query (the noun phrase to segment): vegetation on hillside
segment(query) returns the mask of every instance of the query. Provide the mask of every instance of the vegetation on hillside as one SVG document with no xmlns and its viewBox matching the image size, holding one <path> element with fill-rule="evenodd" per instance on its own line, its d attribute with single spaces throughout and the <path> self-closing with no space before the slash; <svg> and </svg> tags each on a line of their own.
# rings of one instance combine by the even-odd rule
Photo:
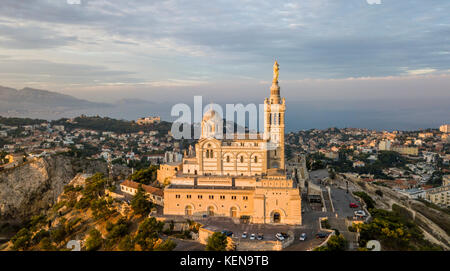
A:
<svg viewBox="0 0 450 271">
<path fill-rule="evenodd" d="M 108 185 L 108 181 L 103 174 L 98 173 L 86 179 L 84 186 L 69 185 L 64 188 L 64 192 L 60 196 L 60 201 L 56 204 L 45 214 L 33 217 L 13 236 L 8 244 L 8 250 L 45 250 L 49 251 L 64 250 L 69 250 L 66 246 L 69 240 L 82 240 L 82 250 L 118 250 L 127 251 L 142 250 L 151 251 L 155 250 L 164 251 L 172 250 L 177 246 L 172 238 L 191 239 L 191 232 L 198 232 L 198 225 L 185 222 L 190 226 L 182 232 L 175 232 L 173 223 L 167 224 L 147 215 L 153 205 L 146 197 L 142 190 L 133 197 L 131 207 L 124 213 L 120 213 L 118 207 L 126 203 L 122 201 L 115 201 L 104 192 Z"/>
<path fill-rule="evenodd" d="M 412 215 L 406 209 L 394 204 L 392 207 L 393 211 L 389 211 L 378 209 L 371 209 L 372 221 L 366 224 L 358 224 L 354 226 L 360 233 L 359 243 L 360 247 L 366 247 L 367 242 L 371 240 L 377 240 L 381 242 L 382 250 L 397 250 L 401 251 L 406 250 L 441 250 L 441 248 L 424 239 L 424 236 L 421 229 L 413 222 Z"/>
<path fill-rule="evenodd" d="M 345 251 L 347 247 L 348 242 L 347 241 L 342 234 L 337 234 L 330 237 L 326 245 L 323 245 L 325 246 L 315 248 L 314 251 Z"/>
<path fill-rule="evenodd" d="M 8 117 L 4 117 L 0 116 L 0 124 L 3 124 L 9 126 L 19 126 L 32 125 L 41 124 L 47 121 L 45 120 L 38 119 L 24 118 Z"/>
<path fill-rule="evenodd" d="M 367 193 L 360 191 L 356 192 L 353 192 L 354 195 L 359 197 L 363 200 L 366 205 L 367 210 L 369 210 L 369 211 L 375 207 L 375 202 Z"/>
<path fill-rule="evenodd" d="M 162 121 L 161 123 L 157 123 L 145 125 L 139 125 L 136 123 L 131 121 L 112 119 L 114 118 L 95 116 L 86 116 L 82 115 L 82 116 L 74 118 L 73 121 L 68 121 L 68 119 L 64 119 L 56 120 L 51 122 L 52 125 L 63 125 L 69 130 L 78 128 L 87 129 L 103 132 L 108 131 L 118 133 L 136 133 L 141 131 L 146 132 L 156 130 L 163 134 L 167 134 L 167 133 L 171 128 L 171 123 Z"/>
<path fill-rule="evenodd" d="M 143 184 L 150 184 L 156 181 L 157 173 L 158 168 L 159 170 L 159 166 L 155 165 L 150 165 L 152 166 L 138 170 L 131 175 L 130 178 L 133 181 Z"/>
</svg>

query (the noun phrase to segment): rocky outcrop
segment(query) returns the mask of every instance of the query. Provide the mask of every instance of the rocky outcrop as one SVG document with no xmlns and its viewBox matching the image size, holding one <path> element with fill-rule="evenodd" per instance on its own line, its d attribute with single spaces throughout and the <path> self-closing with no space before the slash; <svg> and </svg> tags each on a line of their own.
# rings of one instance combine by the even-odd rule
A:
<svg viewBox="0 0 450 271">
<path fill-rule="evenodd" d="M 55 155 L 36 159 L 29 161 L 18 167 L 0 172 L 0 222 L 3 223 L 7 222 L 13 224 L 22 222 L 34 215 L 38 214 L 47 209 L 54 204 L 66 185 L 79 173 L 92 174 L 98 172 L 107 173 L 107 164 L 101 161 L 83 160 L 62 155 Z M 121 167 L 116 167 L 112 176 L 125 176 L 129 173 L 127 168 Z"/>
</svg>

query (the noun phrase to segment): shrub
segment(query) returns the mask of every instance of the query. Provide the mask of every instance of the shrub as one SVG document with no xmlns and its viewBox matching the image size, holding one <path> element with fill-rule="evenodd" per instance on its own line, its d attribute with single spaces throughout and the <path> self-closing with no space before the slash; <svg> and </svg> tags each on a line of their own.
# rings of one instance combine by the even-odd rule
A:
<svg viewBox="0 0 450 271">
<path fill-rule="evenodd" d="M 18 250 L 22 249 L 23 250 L 29 247 L 31 240 L 31 235 L 30 231 L 26 228 L 22 228 L 16 235 L 11 238 L 11 242 L 13 243 L 13 249 Z"/>
<path fill-rule="evenodd" d="M 42 229 L 34 235 L 32 239 L 33 244 L 38 244 L 40 243 L 42 239 L 51 237 L 50 236 L 50 232 Z"/>
<path fill-rule="evenodd" d="M 330 237 L 326 245 L 321 247 L 315 248 L 314 251 L 345 251 L 347 247 L 347 242 L 343 235 L 334 235 Z"/>
<path fill-rule="evenodd" d="M 227 237 L 225 234 L 218 232 L 216 232 L 208 238 L 206 248 L 207 251 L 225 251 L 228 243 Z"/>
<path fill-rule="evenodd" d="M 136 248 L 135 247 L 134 241 L 131 236 L 127 235 L 128 236 L 123 237 L 119 243 L 118 248 L 122 251 L 132 251 Z"/>
<path fill-rule="evenodd" d="M 361 198 L 364 202 L 365 203 L 368 210 L 373 209 L 375 206 L 375 202 L 369 195 L 364 192 L 360 191 L 361 192 L 353 192 L 353 194 Z"/>
<path fill-rule="evenodd" d="M 100 232 L 94 228 L 90 230 L 89 235 L 89 236 L 86 241 L 86 250 L 89 251 L 94 251 L 100 249 L 103 243 L 103 239 Z"/>
<path fill-rule="evenodd" d="M 125 218 L 122 218 L 118 220 L 118 221 L 115 225 L 111 223 L 110 225 L 107 225 L 107 229 L 108 233 L 107 238 L 110 239 L 115 240 L 126 235 L 128 232 L 129 223 L 128 222 Z"/>
<path fill-rule="evenodd" d="M 153 250 L 157 244 L 159 238 L 159 234 L 162 230 L 164 223 L 158 221 L 153 217 L 150 218 L 146 218 L 139 226 L 137 234 L 135 240 L 137 244 L 139 244 L 142 250 Z"/>
<path fill-rule="evenodd" d="M 176 243 L 171 239 L 167 239 L 167 240 L 158 245 L 155 249 L 157 251 L 171 251 L 176 247 Z"/>
<path fill-rule="evenodd" d="M 328 219 L 324 219 L 326 220 L 322 220 L 321 223 L 322 228 L 329 229 L 331 228 L 331 224 L 330 226 Z"/>
<path fill-rule="evenodd" d="M 139 185 L 137 193 L 134 196 L 131 202 L 131 206 L 133 210 L 136 214 L 139 214 L 144 216 L 148 215 L 148 214 L 153 206 L 153 205 L 148 199 L 146 194 L 142 187 L 142 185 Z"/>
</svg>

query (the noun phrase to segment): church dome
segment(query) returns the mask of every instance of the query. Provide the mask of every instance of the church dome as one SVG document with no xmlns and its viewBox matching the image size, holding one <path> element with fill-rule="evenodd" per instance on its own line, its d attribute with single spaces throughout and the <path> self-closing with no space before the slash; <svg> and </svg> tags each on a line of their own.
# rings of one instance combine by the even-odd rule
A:
<svg viewBox="0 0 450 271">
<path fill-rule="evenodd" d="M 219 121 L 221 120 L 220 115 L 218 112 L 211 108 L 204 114 L 203 119 L 204 122 L 207 122 L 211 120 L 214 121 Z"/>
<path fill-rule="evenodd" d="M 204 114 L 202 122 L 202 138 L 208 138 L 215 137 L 222 134 L 221 131 L 223 128 L 223 121 L 219 113 L 213 109 L 211 108 Z"/>
</svg>

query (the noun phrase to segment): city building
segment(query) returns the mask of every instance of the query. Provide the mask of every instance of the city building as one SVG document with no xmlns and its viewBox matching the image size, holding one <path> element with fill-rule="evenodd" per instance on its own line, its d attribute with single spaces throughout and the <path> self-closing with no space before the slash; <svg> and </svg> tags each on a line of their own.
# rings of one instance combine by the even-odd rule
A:
<svg viewBox="0 0 450 271">
<path fill-rule="evenodd" d="M 437 205 L 444 207 L 450 207 L 450 185 L 445 185 L 447 186 L 443 186 L 427 190 L 426 193 L 426 199 L 431 202 Z"/>
<path fill-rule="evenodd" d="M 157 181 L 162 184 L 169 184 L 171 180 L 171 178 L 175 176 L 177 173 L 182 172 L 182 163 L 181 161 L 179 162 L 174 162 L 166 164 L 161 164 L 160 167 L 157 171 Z"/>
<path fill-rule="evenodd" d="M 450 124 L 447 124 L 440 126 L 439 130 L 444 133 L 450 133 Z"/>
<path fill-rule="evenodd" d="M 140 118 L 136 120 L 136 123 L 139 125 L 146 125 L 150 124 L 159 123 L 161 122 L 161 120 L 160 116 L 156 116 L 154 117 L 150 117 Z"/>
<path fill-rule="evenodd" d="M 434 135 L 434 134 L 430 132 L 426 132 L 424 133 L 419 133 L 418 136 L 420 138 L 426 138 L 433 137 Z"/>
<path fill-rule="evenodd" d="M 353 161 L 353 166 L 354 168 L 359 167 L 365 167 L 365 163 L 362 161 L 355 161 L 354 163 Z"/>
<path fill-rule="evenodd" d="M 414 147 L 400 146 L 395 146 L 391 148 L 393 149 L 392 150 L 401 154 L 404 155 L 418 156 L 419 152 L 418 151 L 418 147 Z"/>
<path fill-rule="evenodd" d="M 270 97 L 264 100 L 264 133 L 227 135 L 224 139 L 220 139 L 220 128 L 223 123 L 222 117 L 212 108 L 204 115 L 201 125 L 201 137 L 195 146 L 183 159 L 183 170 L 171 179 L 171 184 L 164 189 L 164 215 L 180 215 L 189 217 L 214 216 L 224 216 L 239 219 L 247 219 L 252 223 L 277 223 L 298 225 L 302 223 L 300 190 L 295 182 L 286 174 L 284 149 L 285 107 L 285 99 L 280 97 L 280 88 L 278 84 L 278 62 L 274 63 L 274 75 Z"/>
<path fill-rule="evenodd" d="M 380 151 L 389 151 L 391 150 L 391 146 L 392 142 L 389 140 L 383 140 L 381 141 L 380 141 L 378 149 Z"/>
<path fill-rule="evenodd" d="M 446 186 L 450 185 L 450 175 L 444 175 L 442 179 L 443 180 L 442 182 L 442 186 Z"/>
<path fill-rule="evenodd" d="M 148 197 L 149 200 L 158 205 L 163 206 L 164 204 L 164 195 L 163 190 L 162 190 L 158 188 L 143 184 L 142 187 Z M 120 185 L 121 192 L 134 196 L 137 192 L 140 184 L 136 182 L 129 180 L 124 180 Z"/>
</svg>

